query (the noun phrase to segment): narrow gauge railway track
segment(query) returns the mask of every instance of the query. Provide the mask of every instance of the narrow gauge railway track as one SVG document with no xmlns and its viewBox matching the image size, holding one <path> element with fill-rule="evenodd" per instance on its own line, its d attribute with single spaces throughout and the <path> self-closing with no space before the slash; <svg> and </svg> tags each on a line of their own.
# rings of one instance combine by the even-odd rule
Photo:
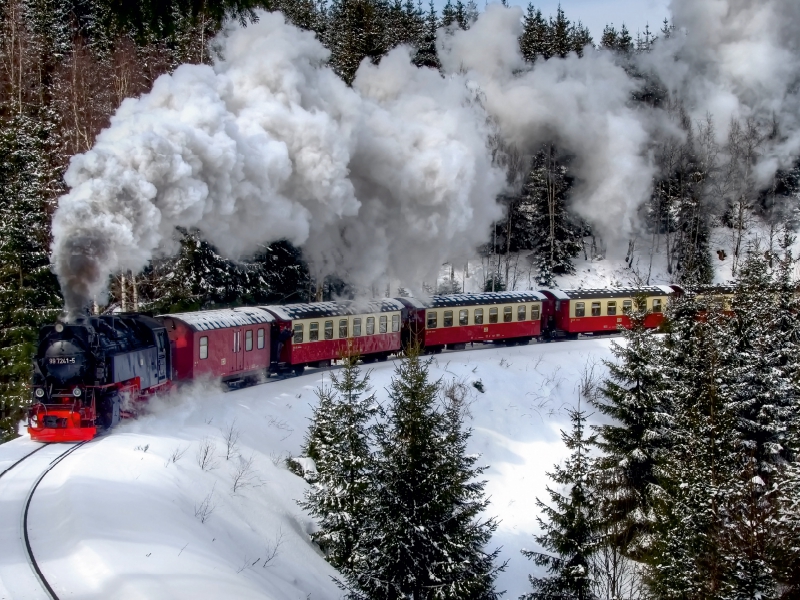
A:
<svg viewBox="0 0 800 600">
<path fill-rule="evenodd" d="M 28 526 L 30 508 L 35 492 L 46 475 L 67 457 L 87 442 L 80 443 L 43 445 L 24 456 L 0 473 L 0 502 L 5 507 L 0 514 L 0 545 L 5 550 L 0 555 L 0 599 L 13 598 L 59 600 L 59 597 L 43 573 L 32 549 Z M 27 563 L 29 569 L 25 569 L 23 563 Z"/>
</svg>

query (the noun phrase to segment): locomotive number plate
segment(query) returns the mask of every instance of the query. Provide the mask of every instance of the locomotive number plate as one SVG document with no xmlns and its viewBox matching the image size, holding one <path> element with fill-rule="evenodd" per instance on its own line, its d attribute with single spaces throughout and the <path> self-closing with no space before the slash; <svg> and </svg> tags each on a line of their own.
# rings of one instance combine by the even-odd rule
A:
<svg viewBox="0 0 800 600">
<path fill-rule="evenodd" d="M 48 359 L 48 364 L 54 365 L 73 364 L 77 363 L 75 357 L 54 357 Z"/>
</svg>

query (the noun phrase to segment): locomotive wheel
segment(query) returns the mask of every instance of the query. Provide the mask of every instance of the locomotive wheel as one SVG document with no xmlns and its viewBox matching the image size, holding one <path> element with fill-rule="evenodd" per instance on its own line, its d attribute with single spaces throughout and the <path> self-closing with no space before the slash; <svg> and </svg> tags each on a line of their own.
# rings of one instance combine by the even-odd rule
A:
<svg viewBox="0 0 800 600">
<path fill-rule="evenodd" d="M 302 375 L 305 369 L 305 365 L 298 365 L 293 368 L 293 371 L 296 377 Z"/>
<path fill-rule="evenodd" d="M 121 399 L 117 392 L 103 397 L 98 404 L 97 422 L 106 431 L 114 427 L 120 421 L 120 413 Z"/>
</svg>

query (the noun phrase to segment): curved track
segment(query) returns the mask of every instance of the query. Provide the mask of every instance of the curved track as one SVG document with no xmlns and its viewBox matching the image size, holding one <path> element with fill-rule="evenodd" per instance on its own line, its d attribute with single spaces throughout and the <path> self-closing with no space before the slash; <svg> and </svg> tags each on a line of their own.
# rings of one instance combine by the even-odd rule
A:
<svg viewBox="0 0 800 600">
<path fill-rule="evenodd" d="M 86 442 L 71 444 L 51 444 L 40 446 L 20 459 L 0 473 L 0 567 L 0 600 L 58 600 L 58 596 L 39 568 L 31 547 L 28 529 L 28 514 L 35 491 L 45 476 L 65 458 Z"/>
</svg>

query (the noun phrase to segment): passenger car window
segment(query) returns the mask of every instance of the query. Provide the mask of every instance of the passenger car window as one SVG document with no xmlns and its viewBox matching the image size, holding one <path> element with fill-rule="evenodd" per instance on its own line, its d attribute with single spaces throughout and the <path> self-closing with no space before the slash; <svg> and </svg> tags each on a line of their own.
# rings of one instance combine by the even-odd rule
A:
<svg viewBox="0 0 800 600">
<path fill-rule="evenodd" d="M 298 344 L 303 343 L 303 323 L 298 323 L 294 325 L 293 343 Z"/>
<path fill-rule="evenodd" d="M 388 320 L 387 316 L 381 316 L 379 319 L 379 333 L 383 334 L 387 333 L 387 324 Z"/>
<path fill-rule="evenodd" d="M 601 303 L 599 302 L 592 302 L 592 316 L 601 316 Z"/>
<path fill-rule="evenodd" d="M 463 309 L 459 311 L 459 325 L 462 326 L 467 326 L 468 324 L 468 311 L 467 309 Z"/>
<path fill-rule="evenodd" d="M 512 322 L 513 320 L 513 310 L 511 306 L 506 306 L 504 307 L 503 318 L 503 322 Z"/>
<path fill-rule="evenodd" d="M 480 308 L 474 310 L 474 324 L 483 324 L 484 312 L 484 310 Z"/>
<path fill-rule="evenodd" d="M 265 345 L 265 331 L 263 328 L 259 328 L 257 332 L 257 348 L 259 349 L 263 349 Z"/>
<path fill-rule="evenodd" d="M 662 311 L 662 300 L 658 298 L 652 300 L 652 311 L 655 313 L 661 313 Z"/>
<path fill-rule="evenodd" d="M 375 330 L 375 318 L 373 317 L 368 317 L 366 323 L 366 335 L 373 335 Z"/>
<path fill-rule="evenodd" d="M 432 329 L 437 327 L 437 322 L 438 320 L 436 312 L 427 312 L 427 328 Z"/>
<path fill-rule="evenodd" d="M 520 305 L 518 306 L 517 315 L 517 320 L 520 321 L 525 321 L 527 317 L 527 307 L 524 305 Z"/>
<path fill-rule="evenodd" d="M 607 315 L 610 316 L 615 316 L 617 313 L 617 306 L 616 301 L 608 301 L 607 304 Z"/>
<path fill-rule="evenodd" d="M 199 338 L 199 359 L 208 359 L 208 337 L 204 337 Z"/>
<path fill-rule="evenodd" d="M 581 302 L 577 302 L 575 305 L 575 316 L 578 317 L 584 317 L 585 315 L 585 303 Z"/>
<path fill-rule="evenodd" d="M 399 332 L 400 330 L 400 315 L 392 315 L 392 331 L 395 332 Z"/>
<path fill-rule="evenodd" d="M 324 337 L 327 341 L 333 339 L 333 320 L 329 320 L 324 322 Z"/>
<path fill-rule="evenodd" d="M 623 313 L 626 314 L 630 313 L 632 310 L 632 300 L 624 300 L 622 306 Z"/>
<path fill-rule="evenodd" d="M 360 318 L 354 318 L 353 321 L 353 337 L 357 337 L 362 335 L 362 319 Z"/>
<path fill-rule="evenodd" d="M 309 328 L 309 341 L 319 341 L 319 322 L 311 322 Z"/>
<path fill-rule="evenodd" d="M 498 323 L 498 308 L 490 308 L 489 313 L 489 323 Z"/>
<path fill-rule="evenodd" d="M 348 319 L 340 319 L 339 322 L 339 339 L 343 339 L 348 337 Z"/>
<path fill-rule="evenodd" d="M 245 333 L 245 351 L 252 351 L 253 349 L 253 331 L 248 329 Z"/>
<path fill-rule="evenodd" d="M 449 311 L 444 311 L 443 326 L 446 327 L 452 327 L 453 325 L 453 311 L 451 310 Z"/>
<path fill-rule="evenodd" d="M 540 318 L 540 305 L 536 304 L 538 305 L 533 305 L 531 308 L 531 319 L 534 320 L 539 320 Z"/>
</svg>

